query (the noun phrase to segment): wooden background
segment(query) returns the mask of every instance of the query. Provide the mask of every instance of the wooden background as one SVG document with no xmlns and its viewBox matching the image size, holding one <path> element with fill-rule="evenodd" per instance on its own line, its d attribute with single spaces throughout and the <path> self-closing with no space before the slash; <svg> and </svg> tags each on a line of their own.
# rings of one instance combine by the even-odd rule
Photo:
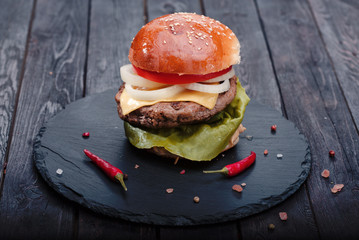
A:
<svg viewBox="0 0 359 240">
<path fill-rule="evenodd" d="M 359 22 L 359 2 L 355 0 L 205 0 L 200 1 L 140 0 L 85 0 L 67 1 L 45 0 L 0 0 L 0 239 L 338 239 L 359 239 Z M 313 165 L 308 179 L 298 192 L 281 204 L 265 212 L 236 221 L 218 224 L 188 227 L 163 227 L 129 222 L 98 215 L 60 196 L 45 183 L 35 169 L 32 157 L 33 140 L 43 123 L 70 103 L 85 96 L 112 88 L 118 88 L 121 83 L 119 68 L 128 62 L 129 43 L 143 24 L 159 16 L 178 11 L 196 12 L 220 20 L 235 32 L 241 43 L 242 64 L 235 69 L 250 96 L 281 111 L 283 115 L 295 123 L 308 140 L 312 151 Z M 332 194 L 329 188 L 335 183 L 342 183 L 346 186 L 340 193 Z M 324 168 L 332 171 L 329 180 L 323 179 L 320 174 Z M 288 212 L 288 221 L 282 222 L 278 216 L 279 211 Z M 330 159 L 327 152 L 333 148 L 336 153 L 335 159 Z M 271 223 L 275 224 L 275 230 L 269 231 L 267 226 Z"/>
</svg>

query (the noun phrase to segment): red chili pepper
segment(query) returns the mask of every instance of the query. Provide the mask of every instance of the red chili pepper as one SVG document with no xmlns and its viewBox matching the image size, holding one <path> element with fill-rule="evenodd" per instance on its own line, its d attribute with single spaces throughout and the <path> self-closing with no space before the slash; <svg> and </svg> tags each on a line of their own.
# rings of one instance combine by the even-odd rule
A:
<svg viewBox="0 0 359 240">
<path fill-rule="evenodd" d="M 239 161 L 232 164 L 227 165 L 223 168 L 221 170 L 207 171 L 202 171 L 205 173 L 222 173 L 226 175 L 227 176 L 235 176 L 242 172 L 246 169 L 253 164 L 256 158 L 256 153 L 252 151 L 251 150 L 251 154 L 247 157 Z"/>
<path fill-rule="evenodd" d="M 113 166 L 108 162 L 97 156 L 86 149 L 84 149 L 84 153 L 99 167 L 113 180 L 118 180 L 126 191 L 127 191 L 127 188 L 124 182 L 124 176 L 123 172 L 119 169 Z"/>
</svg>

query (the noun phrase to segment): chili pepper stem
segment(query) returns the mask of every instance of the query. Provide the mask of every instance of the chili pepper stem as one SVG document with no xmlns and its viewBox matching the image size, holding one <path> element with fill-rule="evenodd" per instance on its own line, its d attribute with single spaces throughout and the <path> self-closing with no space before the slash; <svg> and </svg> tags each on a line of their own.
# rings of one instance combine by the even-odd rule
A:
<svg viewBox="0 0 359 240">
<path fill-rule="evenodd" d="M 219 170 L 202 171 L 204 172 L 202 173 L 219 173 L 228 174 L 228 169 L 227 168 L 223 168 Z"/>
<path fill-rule="evenodd" d="M 115 175 L 115 179 L 119 181 L 123 187 L 126 192 L 127 190 L 127 188 L 124 182 L 124 175 L 122 173 L 118 173 Z"/>
</svg>

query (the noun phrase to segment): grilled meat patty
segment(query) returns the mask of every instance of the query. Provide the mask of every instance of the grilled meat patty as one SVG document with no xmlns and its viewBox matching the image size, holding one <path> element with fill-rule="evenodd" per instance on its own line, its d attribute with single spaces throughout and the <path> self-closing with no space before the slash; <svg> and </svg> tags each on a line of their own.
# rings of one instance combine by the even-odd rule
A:
<svg viewBox="0 0 359 240">
<path fill-rule="evenodd" d="M 199 104 L 192 102 L 160 102 L 150 106 L 145 106 L 133 111 L 126 115 L 122 115 L 122 110 L 120 104 L 120 98 L 126 84 L 122 85 L 115 97 L 120 118 L 134 126 L 150 128 L 170 128 L 186 124 L 191 124 L 206 121 L 224 109 L 234 98 L 236 94 L 236 83 L 237 77 L 233 76 L 230 80 L 230 89 L 226 92 L 219 94 L 216 104 L 213 109 L 209 109 Z"/>
</svg>

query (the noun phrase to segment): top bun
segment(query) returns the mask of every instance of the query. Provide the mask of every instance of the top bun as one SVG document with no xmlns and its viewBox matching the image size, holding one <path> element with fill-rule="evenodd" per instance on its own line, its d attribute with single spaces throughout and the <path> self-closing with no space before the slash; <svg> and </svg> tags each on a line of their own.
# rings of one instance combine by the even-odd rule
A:
<svg viewBox="0 0 359 240">
<path fill-rule="evenodd" d="M 206 74 L 220 71 L 240 62 L 240 45 L 238 40 L 234 33 L 226 26 L 218 21 L 205 16 L 192 13 L 174 13 L 157 18 L 142 27 L 133 40 L 131 46 L 129 53 L 129 60 L 135 66 L 142 69 L 155 72 L 185 74 Z"/>
</svg>

